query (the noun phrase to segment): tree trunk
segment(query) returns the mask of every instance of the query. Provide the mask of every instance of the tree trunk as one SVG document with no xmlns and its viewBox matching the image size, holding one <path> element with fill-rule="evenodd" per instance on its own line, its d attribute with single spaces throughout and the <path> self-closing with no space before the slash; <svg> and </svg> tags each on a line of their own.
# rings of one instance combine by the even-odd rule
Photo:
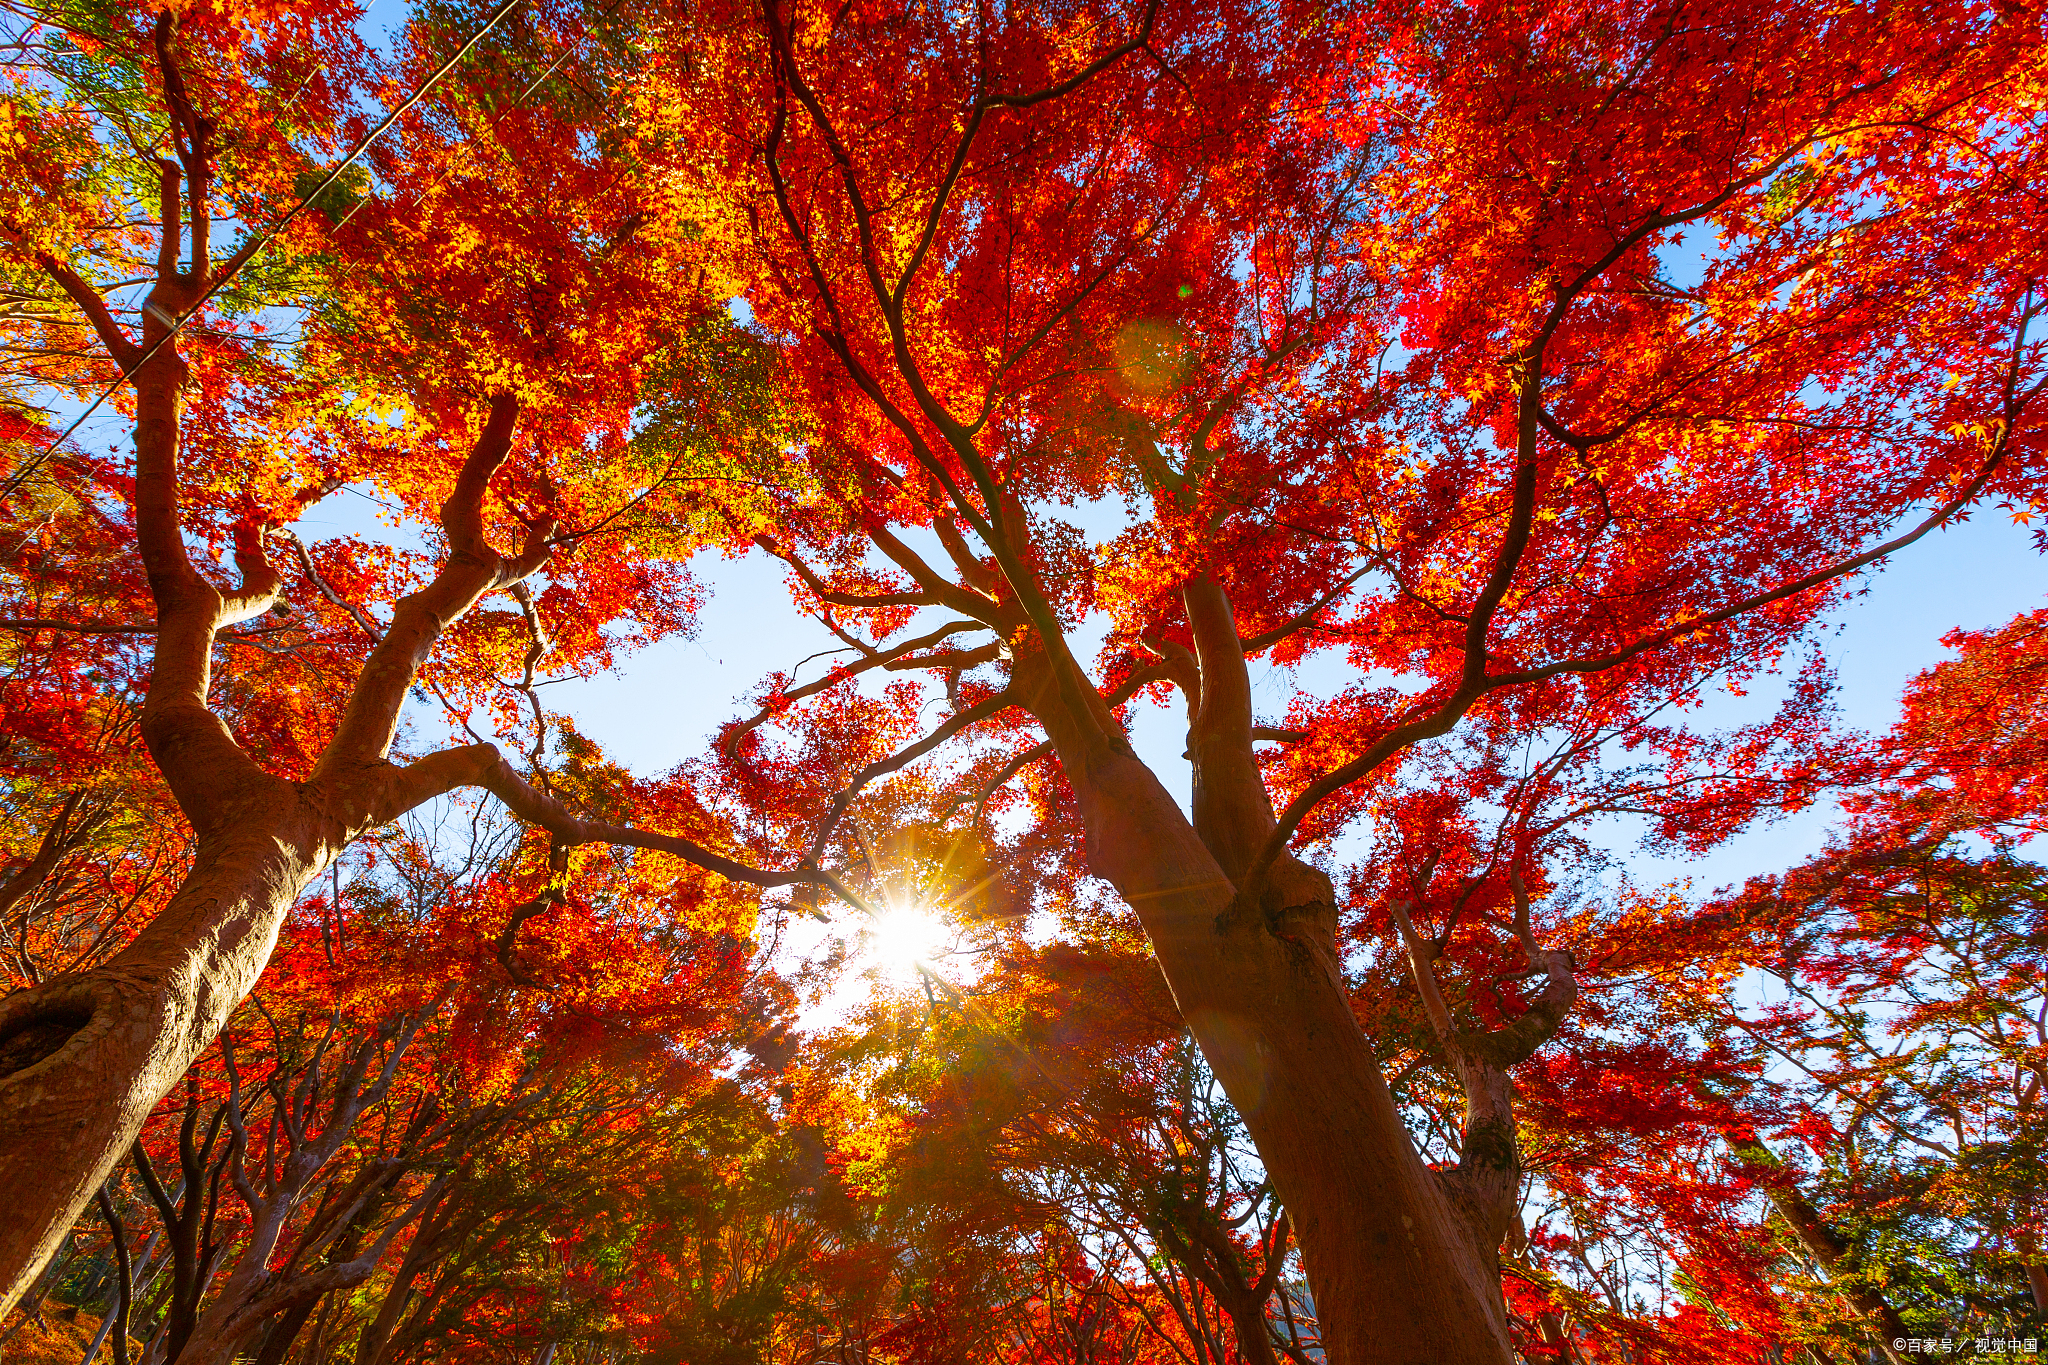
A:
<svg viewBox="0 0 2048 1365">
<path fill-rule="evenodd" d="M 261 1339 L 254 1357 L 255 1365 L 282 1365 L 304 1328 L 324 1299 L 309 1299 L 289 1309 L 273 1320 Z"/>
<path fill-rule="evenodd" d="M 1152 1232 L 1161 1249 L 1193 1280 L 1205 1287 L 1230 1324 L 1242 1365 L 1280 1365 L 1267 1323 L 1266 1309 L 1271 1297 L 1271 1289 L 1249 1284 L 1233 1261 L 1227 1242 L 1221 1247 L 1197 1248 L 1169 1219 L 1154 1226 Z M 1273 1255 L 1284 1255 L 1284 1242 L 1278 1242 Z"/>
<path fill-rule="evenodd" d="M 1417 1365 L 1507 1365 L 1513 1358 L 1492 1247 L 1481 1247 L 1408 1137 L 1375 1056 L 1353 1013 L 1326 925 L 1335 921 L 1328 881 L 1276 866 L 1267 900 L 1255 913 L 1233 912 L 1236 886 L 1150 769 L 1094 725 L 1111 718 L 1069 716 L 1049 679 L 1036 690 L 1034 709 L 1054 745 L 1080 808 L 1090 869 L 1110 882 L 1138 914 L 1182 1014 L 1227 1094 L 1245 1119 L 1281 1201 L 1294 1220 L 1330 1365 L 1413 1362 Z M 1018 661 L 1019 670 L 1059 666 L 1040 658 Z"/>
<path fill-rule="evenodd" d="M 1234 1301 L 1218 1300 L 1230 1318 L 1242 1365 L 1279 1365 L 1278 1355 L 1273 1345 L 1265 1314 L 1265 1302 L 1248 1295 Z"/>
<path fill-rule="evenodd" d="M 378 1313 L 363 1329 L 359 1337 L 355 1357 L 356 1365 L 383 1365 L 389 1348 L 390 1338 L 416 1297 L 413 1285 L 429 1257 L 423 1253 L 434 1244 L 439 1230 L 423 1223 L 379 1305 Z"/>
<path fill-rule="evenodd" d="M 1895 1309 L 1882 1294 L 1862 1284 L 1844 1280 L 1844 1262 L 1852 1248 L 1801 1194 L 1783 1163 L 1752 1132 L 1738 1131 L 1726 1135 L 1731 1154 L 1764 1192 L 1774 1208 L 1794 1232 L 1803 1248 L 1837 1291 L 1872 1326 L 1878 1352 L 1893 1365 L 1905 1365 L 1893 1341 L 1911 1335 Z"/>
<path fill-rule="evenodd" d="M 2021 1258 L 2022 1269 L 2038 1312 L 2048 1318 L 2048 1264 L 2043 1264 L 2039 1238 L 2031 1234 L 2022 1234 L 2017 1240 Z"/>
<path fill-rule="evenodd" d="M 132 1269 L 127 1246 L 125 1228 L 112 1199 L 103 1187 L 95 1196 L 96 1203 L 109 1227 L 117 1262 L 118 1274 L 116 1300 L 102 1325 L 101 1336 L 105 1335 L 108 1324 L 112 1329 L 112 1356 L 114 1365 L 129 1365 L 127 1328 L 133 1287 Z M 88 1365 L 98 1348 L 100 1338 L 96 1338 L 85 1359 Z"/>
<path fill-rule="evenodd" d="M 114 1317 L 111 1311 L 104 1316 L 97 1332 L 87 1347 L 82 1359 L 82 1365 L 92 1365 L 113 1329 Z M 116 1361 L 115 1365 L 127 1365 L 126 1360 Z"/>
<path fill-rule="evenodd" d="M 317 1296 L 299 1298 L 272 1320 L 262 1336 L 255 1353 L 255 1365 L 283 1365 L 293 1345 L 317 1309 L 333 1301 L 335 1294 L 330 1290 Z M 363 1234 L 379 1215 L 400 1172 L 394 1171 L 372 1185 L 327 1254 L 326 1260 L 331 1264 L 353 1260 L 360 1254 Z M 297 1264 L 300 1252 L 295 1251 L 288 1260 L 287 1269 Z M 321 1333 L 316 1328 L 315 1345 Z"/>
<path fill-rule="evenodd" d="M 1539 1313 L 1538 1326 L 1546 1346 L 1551 1348 L 1562 1365 L 1578 1365 L 1582 1358 L 1567 1330 L 1564 1317 L 1552 1309 Z"/>
<path fill-rule="evenodd" d="M 244 782 L 219 835 L 201 840 L 194 866 L 171 902 L 132 944 L 100 969 L 49 979 L 0 1001 L 0 1187 L 10 1191 L 9 1218 L 0 1221 L 0 1311 L 13 1304 L 133 1143 L 149 1113 L 212 1039 L 263 970 L 287 911 L 339 845 L 338 831 L 303 807 L 289 783 L 266 778 Z"/>
</svg>

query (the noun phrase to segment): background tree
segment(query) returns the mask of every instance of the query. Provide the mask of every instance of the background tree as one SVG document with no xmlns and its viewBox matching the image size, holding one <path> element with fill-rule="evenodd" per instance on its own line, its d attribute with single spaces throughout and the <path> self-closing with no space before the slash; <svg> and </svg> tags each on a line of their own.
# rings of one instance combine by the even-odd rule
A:
<svg viewBox="0 0 2048 1365">
<path fill-rule="evenodd" d="M 2042 615 L 2036 611 L 1997 629 L 1946 637 L 1956 656 L 1921 675 L 1908 687 L 1904 717 L 1872 755 L 1878 778 L 1848 798 L 1849 818 L 1827 851 L 1781 877 L 1754 879 L 1726 909 L 1756 927 L 1755 961 L 1772 989 L 1759 1009 L 1729 1012 L 1729 1025 L 1782 1069 L 1796 1102 L 1794 1131 L 1819 1162 L 1817 1193 L 1829 1231 L 1812 1254 L 1816 1273 L 1845 1293 L 1876 1295 L 1918 1323 L 1979 1320 L 1989 1329 L 2039 1323 L 2048 1306 L 2040 1239 L 2048 1212 L 2039 1178 L 2044 1050 L 2042 870 L 2027 848 L 2039 825 L 2043 718 Z"/>
</svg>

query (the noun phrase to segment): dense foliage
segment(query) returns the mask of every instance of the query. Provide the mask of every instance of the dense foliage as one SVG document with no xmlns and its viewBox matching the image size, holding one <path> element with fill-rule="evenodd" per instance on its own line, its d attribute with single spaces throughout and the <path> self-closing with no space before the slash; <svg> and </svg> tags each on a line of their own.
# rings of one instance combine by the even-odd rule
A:
<svg viewBox="0 0 2048 1365">
<path fill-rule="evenodd" d="M 420 0 L 402 14 L 333 0 L 0 1 L 0 1186 L 1 1334 L 66 1313 L 98 1324 L 88 1354 L 167 1365 L 400 1365 L 447 1360 L 734 1365 L 1824 1362 L 2032 1350 L 2048 1327 L 2048 609 L 1949 637 L 1884 734 L 1839 724 L 1823 634 L 1871 574 L 1927 537 L 2048 510 L 2048 32 L 2030 2 L 1056 0 L 948 6 L 802 0 Z M 594 742 L 567 714 L 577 681 L 662 660 L 680 696 L 708 601 L 763 563 L 784 591 L 753 631 L 789 648 L 697 752 L 669 771 Z M 1632 876 L 1623 842 L 1694 858 L 1788 814 L 1829 828 L 1821 851 L 1715 891 Z M 1167 711 L 1187 767 L 1132 738 Z M 1761 719 L 1717 724 L 1743 691 L 1777 699 Z"/>
</svg>

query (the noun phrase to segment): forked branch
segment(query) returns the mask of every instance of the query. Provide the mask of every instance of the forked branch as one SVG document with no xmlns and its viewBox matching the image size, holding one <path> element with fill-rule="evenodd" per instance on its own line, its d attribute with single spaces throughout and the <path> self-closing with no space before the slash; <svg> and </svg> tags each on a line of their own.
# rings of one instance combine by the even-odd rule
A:
<svg viewBox="0 0 2048 1365">
<path fill-rule="evenodd" d="M 810 865 L 787 871 L 760 870 L 724 856 L 684 837 L 578 817 L 553 797 L 535 788 L 516 772 L 494 743 L 482 743 L 442 750 L 390 772 L 370 816 L 385 823 L 431 799 L 466 786 L 480 787 L 498 797 L 517 818 L 547 831 L 562 848 L 601 843 L 669 854 L 731 880 L 763 888 L 798 886 L 832 887 L 831 877 Z"/>
<path fill-rule="evenodd" d="M 936 749 L 957 733 L 1016 704 L 1015 698 L 1006 690 L 995 694 L 953 715 L 923 738 L 886 758 L 867 765 L 835 797 L 815 836 L 806 864 L 815 866 L 847 810 L 865 787 L 877 778 L 899 770 Z"/>
<path fill-rule="evenodd" d="M 793 551 L 786 551 L 765 533 L 754 536 L 754 543 L 765 551 L 789 564 L 796 574 L 821 602 L 857 609 L 912 606 L 917 607 L 942 605 L 940 598 L 932 592 L 900 593 L 850 593 L 832 588 Z"/>
<path fill-rule="evenodd" d="M 334 737 L 314 769 L 317 778 L 356 764 L 379 762 L 390 751 L 404 697 L 443 631 L 487 594 L 523 581 L 545 563 L 551 551 L 552 518 L 530 525 L 520 552 L 508 557 L 491 548 L 484 530 L 483 507 L 490 480 L 508 458 L 519 404 L 511 393 L 493 395 L 485 425 L 439 514 L 449 545 L 449 554 L 432 581 L 397 602 L 391 625 L 369 654 Z"/>
</svg>

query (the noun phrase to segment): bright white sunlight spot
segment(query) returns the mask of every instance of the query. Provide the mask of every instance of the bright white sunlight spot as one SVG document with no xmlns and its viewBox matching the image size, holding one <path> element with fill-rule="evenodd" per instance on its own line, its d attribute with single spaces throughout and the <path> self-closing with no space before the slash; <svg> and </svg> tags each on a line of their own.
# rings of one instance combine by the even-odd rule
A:
<svg viewBox="0 0 2048 1365">
<path fill-rule="evenodd" d="M 859 932 L 855 961 L 858 968 L 900 985 L 915 982 L 920 966 L 946 951 L 955 933 L 954 927 L 930 908 L 917 904 L 885 905 Z"/>
</svg>

